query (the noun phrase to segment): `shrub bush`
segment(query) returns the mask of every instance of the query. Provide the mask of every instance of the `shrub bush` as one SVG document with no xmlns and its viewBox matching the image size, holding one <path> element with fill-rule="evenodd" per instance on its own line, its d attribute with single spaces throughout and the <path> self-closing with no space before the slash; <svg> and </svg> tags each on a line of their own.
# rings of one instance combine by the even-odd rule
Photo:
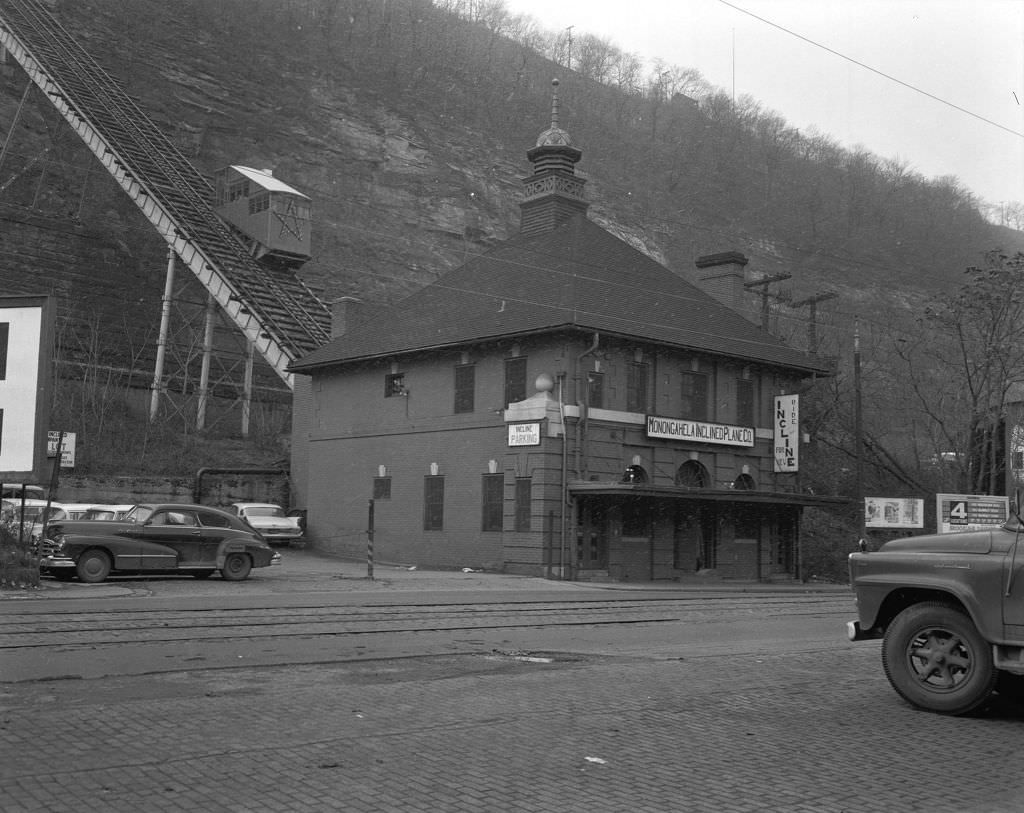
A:
<svg viewBox="0 0 1024 813">
<path fill-rule="evenodd" d="M 40 584 L 39 557 L 32 549 L 30 537 L 19 542 L 16 524 L 13 528 L 8 524 L 0 524 L 0 589 L 15 589 L 38 588 Z"/>
<path fill-rule="evenodd" d="M 848 554 L 857 549 L 858 527 L 839 511 L 832 512 L 808 507 L 803 516 L 801 536 L 801 581 L 820 581 L 845 584 L 849 581 L 847 560 Z"/>
</svg>

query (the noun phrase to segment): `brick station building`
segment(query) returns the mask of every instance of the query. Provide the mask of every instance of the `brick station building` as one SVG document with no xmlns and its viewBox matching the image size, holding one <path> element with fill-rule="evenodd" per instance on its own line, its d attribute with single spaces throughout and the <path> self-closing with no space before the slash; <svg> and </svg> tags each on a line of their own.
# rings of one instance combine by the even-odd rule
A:
<svg viewBox="0 0 1024 813">
<path fill-rule="evenodd" d="M 746 258 L 732 251 L 698 259 L 699 285 L 689 282 L 588 219 L 583 179 L 574 172 L 581 155 L 559 123 L 556 95 L 550 124 L 527 154 L 534 172 L 526 178 L 519 235 L 472 259 L 392 307 L 372 309 L 353 300 L 336 302 L 333 340 L 290 366 L 296 376 L 292 467 L 296 504 L 308 509 L 308 533 L 316 547 L 356 557 L 366 556 L 370 500 L 373 508 L 374 554 L 378 561 L 440 567 L 479 567 L 568 579 L 663 580 L 710 569 L 725 578 L 766 580 L 797 573 L 801 510 L 819 500 L 800 491 L 795 397 L 812 377 L 830 374 L 823 360 L 786 345 L 729 306 L 741 301 Z M 790 457 L 777 465 L 778 422 Z"/>
</svg>

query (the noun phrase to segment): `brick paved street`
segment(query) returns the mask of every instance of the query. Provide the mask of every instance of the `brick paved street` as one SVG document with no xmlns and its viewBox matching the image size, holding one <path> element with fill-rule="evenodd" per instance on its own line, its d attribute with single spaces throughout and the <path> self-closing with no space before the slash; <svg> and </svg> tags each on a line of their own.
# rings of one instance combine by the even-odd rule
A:
<svg viewBox="0 0 1024 813">
<path fill-rule="evenodd" d="M 1011 712 L 983 719 L 952 719 L 912 711 L 898 702 L 881 675 L 873 646 L 855 652 L 643 662 L 598 659 L 541 665 L 494 657 L 184 674 L 105 681 L 101 687 L 77 682 L 6 686 L 3 695 L 1 780 L 7 811 L 760 811 L 1012 811 L 1024 804 L 1014 769 L 1024 716 Z"/>
<path fill-rule="evenodd" d="M 551 663 L 481 646 L 478 653 L 312 665 L 201 669 L 139 676 L 0 684 L 0 785 L 5 813 L 141 811 L 568 811 L 887 813 L 908 811 L 992 813 L 1024 809 L 1024 793 L 1015 779 L 1024 710 L 1007 704 L 978 719 L 955 719 L 913 711 L 896 698 L 882 674 L 877 643 L 849 644 L 837 625 L 835 649 L 795 639 L 783 649 L 766 643 L 762 651 L 731 654 L 725 641 L 703 649 L 597 650 L 592 639 L 577 647 L 570 627 L 557 648 L 544 638 Z M 432 589 L 450 577 L 428 575 Z M 137 598 L 131 606 L 149 605 L 156 598 Z M 47 606 L 70 606 L 69 602 L 44 600 Z M 135 582 L 115 589 L 139 591 Z"/>
</svg>

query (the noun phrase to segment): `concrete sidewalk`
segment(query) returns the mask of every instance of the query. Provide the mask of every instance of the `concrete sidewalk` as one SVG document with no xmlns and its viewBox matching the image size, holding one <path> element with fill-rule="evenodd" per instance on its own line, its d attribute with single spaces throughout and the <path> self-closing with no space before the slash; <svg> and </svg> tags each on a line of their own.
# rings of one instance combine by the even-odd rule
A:
<svg viewBox="0 0 1024 813">
<path fill-rule="evenodd" d="M 493 590 L 523 592 L 547 592 L 592 590 L 720 593 L 727 592 L 786 593 L 849 593 L 849 586 L 829 583 L 763 582 L 727 580 L 712 576 L 691 576 L 675 581 L 633 582 L 575 582 L 489 572 L 473 569 L 431 570 L 412 565 L 374 563 L 372 581 L 368 576 L 368 562 L 340 558 L 315 551 L 283 548 L 281 565 L 254 570 L 250 578 L 262 588 L 279 592 L 291 588 L 302 591 L 337 588 L 340 581 L 347 592 L 388 592 L 411 591 L 436 592 Z M 157 577 L 152 581 L 143 576 L 124 576 L 98 584 L 84 584 L 78 581 L 60 582 L 44 576 L 38 589 L 0 589 L 0 601 L 22 599 L 73 599 L 129 596 L 135 594 L 140 584 L 168 583 L 193 584 L 198 587 L 223 583 L 215 577 L 209 582 L 191 582 L 184 579 Z"/>
</svg>

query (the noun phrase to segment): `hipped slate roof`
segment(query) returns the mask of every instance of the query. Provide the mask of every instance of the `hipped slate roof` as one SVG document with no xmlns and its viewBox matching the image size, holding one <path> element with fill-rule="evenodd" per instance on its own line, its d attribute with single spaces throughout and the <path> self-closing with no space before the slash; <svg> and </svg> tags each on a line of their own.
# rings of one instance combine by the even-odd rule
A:
<svg viewBox="0 0 1024 813">
<path fill-rule="evenodd" d="M 515 237 L 449 272 L 391 308 L 374 311 L 374 318 L 348 327 L 346 333 L 291 364 L 291 371 L 304 373 L 357 361 L 474 344 L 483 341 L 557 331 L 599 332 L 675 348 L 692 350 L 811 373 L 828 373 L 828 367 L 816 356 L 791 348 L 707 294 L 580 214 L 546 234 Z"/>
</svg>

